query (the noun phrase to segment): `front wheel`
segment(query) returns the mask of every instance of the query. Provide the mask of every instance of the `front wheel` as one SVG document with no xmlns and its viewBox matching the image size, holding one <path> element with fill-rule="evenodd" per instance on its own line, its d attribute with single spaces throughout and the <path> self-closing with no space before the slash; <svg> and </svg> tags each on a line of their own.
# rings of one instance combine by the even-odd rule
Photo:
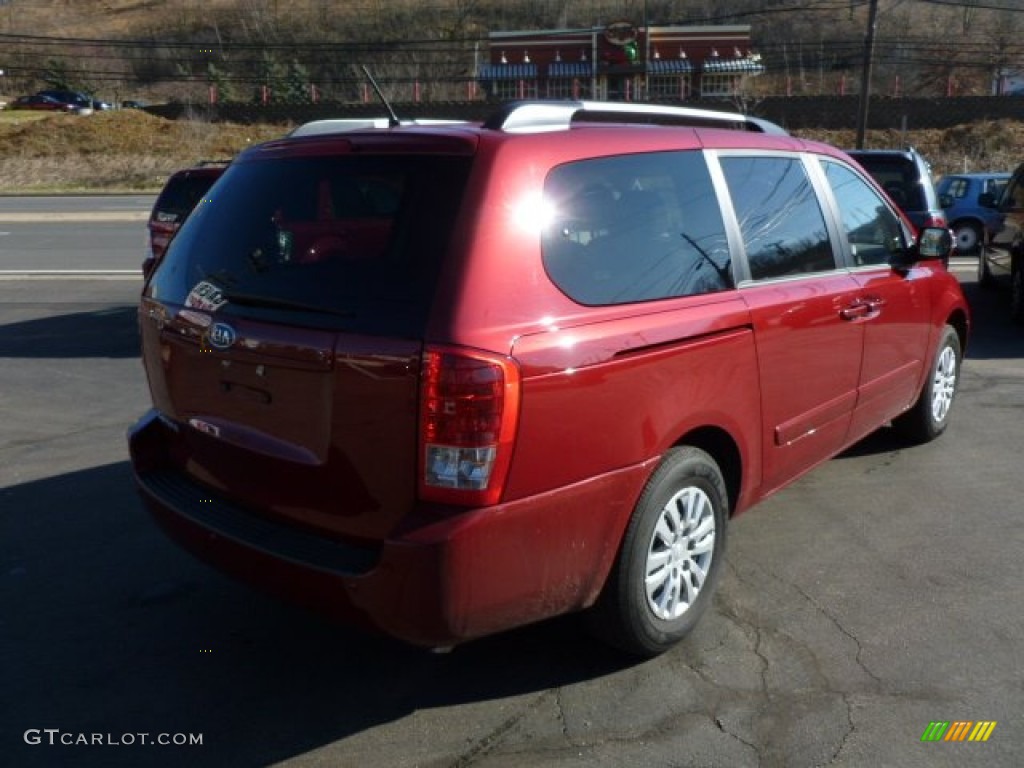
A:
<svg viewBox="0 0 1024 768">
<path fill-rule="evenodd" d="M 962 351 L 960 339 L 954 328 L 948 325 L 943 328 L 932 364 L 931 373 L 917 401 L 911 409 L 896 419 L 894 425 L 913 442 L 922 443 L 930 441 L 942 434 L 948 425 L 951 409 L 958 388 Z"/>
<path fill-rule="evenodd" d="M 679 447 L 668 452 L 644 488 L 629 523 L 617 559 L 600 600 L 592 612 L 592 627 L 604 640 L 624 651 L 641 656 L 654 656 L 669 649 L 693 628 L 712 597 L 724 557 L 728 494 L 720 469 L 709 455 L 696 447 Z"/>
</svg>

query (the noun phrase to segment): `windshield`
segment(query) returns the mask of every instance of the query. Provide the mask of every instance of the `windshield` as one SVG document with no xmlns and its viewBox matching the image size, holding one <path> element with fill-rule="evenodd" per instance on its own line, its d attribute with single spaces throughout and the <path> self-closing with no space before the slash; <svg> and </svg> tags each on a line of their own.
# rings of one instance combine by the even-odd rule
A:
<svg viewBox="0 0 1024 768">
<path fill-rule="evenodd" d="M 151 298 L 219 313 L 362 331 L 408 335 L 420 333 L 462 194 L 469 165 L 468 158 L 444 156 L 328 157 L 307 156 L 236 162 L 185 222 L 147 289 Z"/>
</svg>

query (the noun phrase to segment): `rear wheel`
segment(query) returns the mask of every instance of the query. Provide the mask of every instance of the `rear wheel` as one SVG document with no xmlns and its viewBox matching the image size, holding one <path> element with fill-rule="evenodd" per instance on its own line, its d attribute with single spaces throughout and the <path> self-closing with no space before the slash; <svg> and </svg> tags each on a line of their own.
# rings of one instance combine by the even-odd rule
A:
<svg viewBox="0 0 1024 768">
<path fill-rule="evenodd" d="M 948 426 L 951 409 L 958 385 L 962 351 L 959 337 L 954 328 L 947 325 L 942 332 L 932 364 L 931 372 L 918 400 L 913 407 L 894 422 L 895 426 L 912 441 L 921 443 L 936 439 Z"/>
<path fill-rule="evenodd" d="M 972 254 L 977 251 L 982 242 L 983 235 L 979 226 L 972 223 L 959 223 L 955 225 L 954 230 L 956 249 L 959 254 Z"/>
<path fill-rule="evenodd" d="M 728 505 L 727 491 L 720 469 L 708 454 L 692 446 L 670 450 L 649 480 L 635 508 L 604 593 L 592 613 L 592 627 L 605 641 L 630 653 L 651 657 L 669 649 L 693 628 L 711 600 L 724 557 L 725 527 Z"/>
</svg>

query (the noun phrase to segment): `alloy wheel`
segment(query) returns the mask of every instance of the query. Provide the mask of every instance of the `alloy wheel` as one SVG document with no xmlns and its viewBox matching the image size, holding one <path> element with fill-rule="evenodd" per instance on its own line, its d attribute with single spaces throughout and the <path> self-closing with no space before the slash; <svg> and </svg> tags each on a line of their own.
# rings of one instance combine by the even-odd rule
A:
<svg viewBox="0 0 1024 768">
<path fill-rule="evenodd" d="M 956 388 L 957 366 L 957 356 L 955 350 L 949 346 L 944 346 L 935 365 L 932 393 L 932 415 L 936 422 L 941 422 L 946 418 L 952 403 Z"/>
<path fill-rule="evenodd" d="M 716 534 L 713 504 L 708 495 L 699 488 L 690 486 L 680 490 L 664 505 L 649 544 L 645 567 L 645 584 L 648 606 L 657 618 L 668 621 L 677 619 L 694 604 L 709 575 Z"/>
</svg>

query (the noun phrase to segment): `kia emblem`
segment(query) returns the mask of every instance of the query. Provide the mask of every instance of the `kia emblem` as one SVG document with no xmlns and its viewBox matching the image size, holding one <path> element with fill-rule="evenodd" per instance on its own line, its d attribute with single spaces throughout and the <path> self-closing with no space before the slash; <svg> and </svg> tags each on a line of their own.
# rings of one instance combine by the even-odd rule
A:
<svg viewBox="0 0 1024 768">
<path fill-rule="evenodd" d="M 209 343 L 214 347 L 224 350 L 230 348 L 234 343 L 236 338 L 236 334 L 233 328 L 229 325 L 217 322 L 210 328 L 208 336 Z"/>
</svg>

